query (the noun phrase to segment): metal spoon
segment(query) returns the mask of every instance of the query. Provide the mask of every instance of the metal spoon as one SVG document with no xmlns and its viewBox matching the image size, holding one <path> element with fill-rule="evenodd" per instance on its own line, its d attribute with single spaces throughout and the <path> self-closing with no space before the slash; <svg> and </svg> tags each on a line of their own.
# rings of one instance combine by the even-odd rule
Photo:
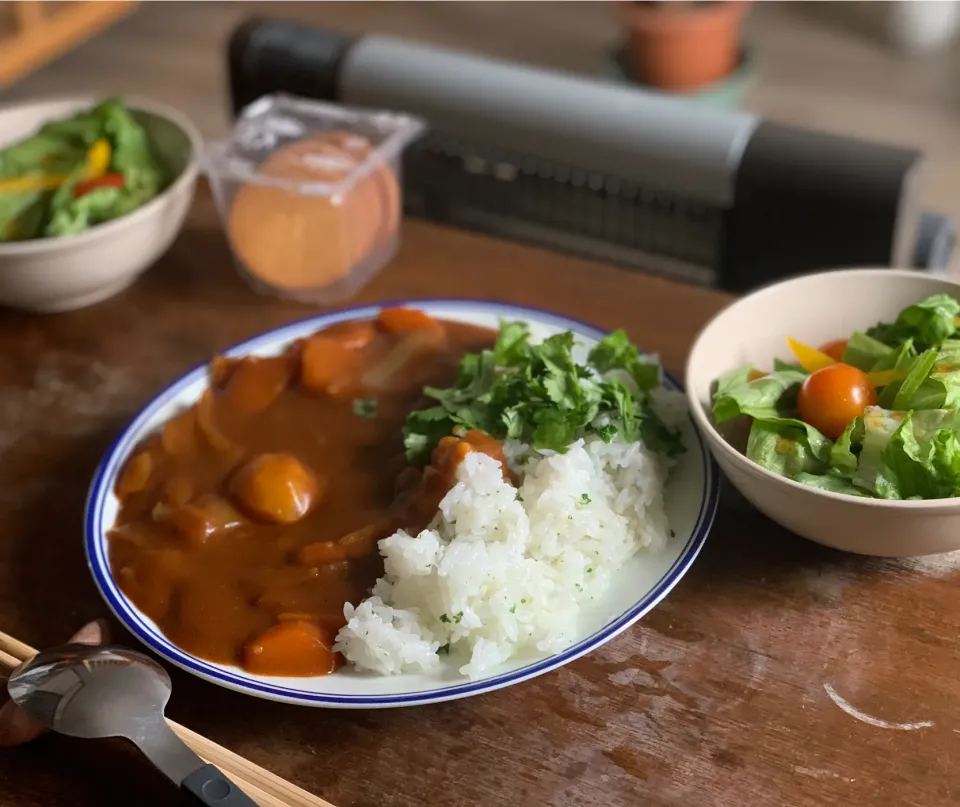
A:
<svg viewBox="0 0 960 807">
<path fill-rule="evenodd" d="M 214 766 L 205 763 L 178 738 L 169 727 L 163 714 L 172 690 L 171 682 L 165 670 L 146 655 L 120 647 L 70 644 L 41 652 L 12 671 L 7 686 L 11 698 L 33 718 L 55 731 L 71 736 L 85 738 L 124 737 L 133 742 L 155 766 L 197 803 L 211 807 L 256 807 L 255 803 Z"/>
</svg>

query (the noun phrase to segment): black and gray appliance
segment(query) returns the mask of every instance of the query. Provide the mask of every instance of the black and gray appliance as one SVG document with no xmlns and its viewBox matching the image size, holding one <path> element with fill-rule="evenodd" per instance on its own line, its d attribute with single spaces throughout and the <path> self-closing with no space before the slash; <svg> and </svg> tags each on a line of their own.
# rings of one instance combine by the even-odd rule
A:
<svg viewBox="0 0 960 807">
<path fill-rule="evenodd" d="M 352 37 L 287 22 L 251 20 L 231 37 L 228 59 L 232 104 L 235 112 L 265 93 L 283 92 L 358 106 L 405 110 L 428 120 L 430 132 L 408 150 L 404 159 L 405 206 L 407 214 L 740 292 L 788 275 L 829 267 L 870 265 L 943 269 L 955 243 L 952 221 L 917 207 L 923 155 L 916 151 L 783 125 L 743 112 L 717 110 L 623 85 L 459 53 L 380 35 Z"/>
</svg>

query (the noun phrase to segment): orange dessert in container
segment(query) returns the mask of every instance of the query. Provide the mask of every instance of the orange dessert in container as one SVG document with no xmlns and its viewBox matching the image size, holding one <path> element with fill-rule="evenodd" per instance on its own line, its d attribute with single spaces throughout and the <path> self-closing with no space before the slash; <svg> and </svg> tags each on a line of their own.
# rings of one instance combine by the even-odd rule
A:
<svg viewBox="0 0 960 807">
<path fill-rule="evenodd" d="M 243 112 L 230 139 L 207 147 L 206 165 L 229 244 L 245 277 L 259 290 L 307 302 L 334 303 L 352 296 L 397 253 L 401 215 L 400 156 L 403 148 L 423 130 L 422 122 L 404 115 L 361 111 L 315 102 L 279 96 L 260 99 Z"/>
</svg>

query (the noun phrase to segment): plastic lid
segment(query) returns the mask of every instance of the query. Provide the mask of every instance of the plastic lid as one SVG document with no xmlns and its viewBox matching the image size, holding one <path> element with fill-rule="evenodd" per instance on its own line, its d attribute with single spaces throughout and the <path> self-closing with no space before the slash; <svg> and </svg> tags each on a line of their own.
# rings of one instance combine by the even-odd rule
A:
<svg viewBox="0 0 960 807">
<path fill-rule="evenodd" d="M 244 273 L 258 287 L 300 300 L 335 301 L 351 295 L 393 255 L 401 210 L 398 157 L 403 147 L 423 130 L 423 123 L 409 115 L 360 110 L 285 96 L 268 96 L 245 108 L 229 139 L 208 145 L 204 157 L 204 168 L 210 177 L 228 240 Z"/>
</svg>

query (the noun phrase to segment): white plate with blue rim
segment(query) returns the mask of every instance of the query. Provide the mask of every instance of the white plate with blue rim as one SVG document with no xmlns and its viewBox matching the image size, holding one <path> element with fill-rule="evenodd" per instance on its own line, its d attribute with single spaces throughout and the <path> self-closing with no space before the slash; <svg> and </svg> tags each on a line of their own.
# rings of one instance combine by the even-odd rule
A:
<svg viewBox="0 0 960 807">
<path fill-rule="evenodd" d="M 202 365 L 176 380 L 152 400 L 121 433 L 106 454 L 93 479 L 85 511 L 85 549 L 93 577 L 104 599 L 123 624 L 145 645 L 169 661 L 207 681 L 257 697 L 310 706 L 337 708 L 385 708 L 433 703 L 481 694 L 517 684 L 551 671 L 603 645 L 637 622 L 669 593 L 693 563 L 703 545 L 714 518 L 718 496 L 718 475 L 712 460 L 690 418 L 680 426 L 686 450 L 671 473 L 665 489 L 666 510 L 673 535 L 666 548 L 656 552 L 640 551 L 618 571 L 607 592 L 582 609 L 575 641 L 563 651 L 544 657 L 515 659 L 474 680 L 460 673 L 455 659 L 445 659 L 437 672 L 380 677 L 345 667 L 330 675 L 310 678 L 259 677 L 242 669 L 201 659 L 178 648 L 122 593 L 110 570 L 107 534 L 117 518 L 119 503 L 114 493 L 118 473 L 137 445 L 181 409 L 196 402 L 207 387 L 207 368 Z M 345 309 L 312 317 L 271 331 L 236 345 L 225 353 L 229 356 L 276 355 L 292 342 L 339 321 L 374 317 L 382 307 L 400 305 L 418 308 L 439 318 L 495 328 L 503 318 L 528 322 L 534 342 L 569 329 L 587 348 L 605 335 L 605 331 L 558 314 L 495 302 L 468 300 L 407 300 Z M 664 373 L 664 386 L 680 390 L 676 381 Z"/>
</svg>

